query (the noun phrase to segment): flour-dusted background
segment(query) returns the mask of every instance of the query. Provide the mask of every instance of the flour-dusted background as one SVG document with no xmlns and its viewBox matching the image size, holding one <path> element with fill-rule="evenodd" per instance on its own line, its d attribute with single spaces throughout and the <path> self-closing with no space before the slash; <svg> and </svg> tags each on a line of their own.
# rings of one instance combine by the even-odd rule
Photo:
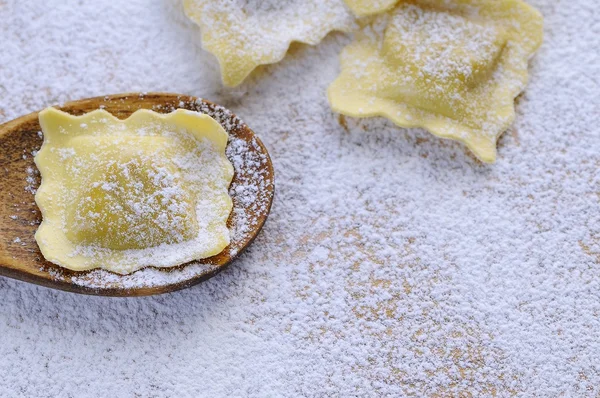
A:
<svg viewBox="0 0 600 398">
<path fill-rule="evenodd" d="M 295 45 L 283 63 L 263 68 L 239 89 L 223 89 L 214 57 L 200 49 L 198 28 L 186 20 L 175 0 L 86 1 L 32 1 L 0 0 L 0 123 L 62 101 L 129 91 L 170 91 L 201 96 L 231 108 L 258 133 L 270 150 L 276 167 L 277 191 L 272 214 L 255 245 L 226 271 L 198 287 L 158 297 L 119 299 L 81 296 L 51 290 L 8 279 L 0 279 L 0 397 L 44 397 L 355 396 L 454 395 L 593 396 L 600 394 L 600 12 L 595 0 L 530 1 L 545 15 L 545 43 L 531 65 L 531 84 L 518 101 L 516 124 L 500 139 L 498 163 L 490 166 L 477 163 L 460 144 L 438 139 L 421 130 L 402 130 L 383 120 L 340 119 L 329 110 L 324 92 L 339 70 L 337 55 L 350 38 L 340 33 L 330 35 L 317 47 Z"/>
</svg>

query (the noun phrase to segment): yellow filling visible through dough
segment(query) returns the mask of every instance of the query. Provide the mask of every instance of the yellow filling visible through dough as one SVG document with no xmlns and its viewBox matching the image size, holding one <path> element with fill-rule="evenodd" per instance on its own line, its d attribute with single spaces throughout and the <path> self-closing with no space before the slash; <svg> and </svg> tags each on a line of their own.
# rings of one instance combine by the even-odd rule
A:
<svg viewBox="0 0 600 398">
<path fill-rule="evenodd" d="M 390 86 L 389 97 L 396 98 L 401 97 L 407 102 L 420 108 L 436 112 L 451 118 L 462 117 L 472 123 L 477 119 L 476 109 L 470 106 L 471 97 L 477 94 L 477 86 L 489 80 L 506 42 L 503 31 L 492 24 L 484 24 L 472 21 L 464 17 L 433 9 L 423 9 L 410 5 L 398 9 L 395 17 L 387 29 L 383 43 L 382 54 L 389 68 L 394 68 L 398 78 L 397 84 Z"/>
<path fill-rule="evenodd" d="M 329 101 L 334 111 L 356 117 L 385 116 L 401 127 L 422 127 L 439 136 L 458 140 L 466 144 L 482 161 L 493 162 L 496 156 L 496 139 L 514 120 L 514 99 L 524 88 L 527 81 L 527 62 L 542 42 L 542 19 L 538 12 L 519 0 L 457 0 L 450 2 L 435 0 L 401 0 L 389 14 L 379 16 L 363 30 L 356 41 L 344 49 L 341 58 L 342 72 L 328 90 Z"/>
<path fill-rule="evenodd" d="M 132 249 L 141 249 L 163 244 L 180 243 L 193 238 L 198 232 L 193 193 L 183 182 L 176 167 L 168 158 L 173 155 L 163 150 L 167 145 L 166 139 L 159 137 L 130 137 L 125 147 L 113 144 L 115 137 L 108 136 L 103 138 L 76 137 L 70 143 L 79 157 L 96 158 L 94 170 L 89 177 L 79 183 L 79 192 L 67 208 L 66 223 L 69 227 L 66 234 L 70 241 L 82 244 L 96 244 L 102 247 L 119 250 Z M 154 158 L 150 160 L 149 154 L 154 154 Z"/>
<path fill-rule="evenodd" d="M 229 244 L 229 233 L 226 222 L 233 205 L 227 191 L 233 175 L 232 166 L 225 156 L 227 134 L 215 120 L 203 114 L 181 110 L 165 115 L 145 110 L 139 111 L 123 122 L 104 111 L 95 111 L 76 118 L 51 107 L 39 114 L 44 136 L 44 144 L 35 159 L 42 176 L 42 183 L 35 199 L 43 213 L 43 221 L 36 234 L 36 239 L 46 259 L 67 268 L 80 271 L 99 267 L 120 273 L 129 273 L 145 266 L 168 267 L 217 254 Z"/>
</svg>

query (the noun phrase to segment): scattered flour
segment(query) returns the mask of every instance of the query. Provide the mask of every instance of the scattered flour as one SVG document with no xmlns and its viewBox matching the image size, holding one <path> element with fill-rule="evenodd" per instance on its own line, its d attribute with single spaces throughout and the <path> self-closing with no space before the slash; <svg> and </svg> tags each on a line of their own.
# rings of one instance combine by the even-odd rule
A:
<svg viewBox="0 0 600 398">
<path fill-rule="evenodd" d="M 24 189 L 28 192 L 34 195 L 36 193 L 38 185 L 38 181 L 39 171 L 35 168 L 31 167 L 27 167 L 26 170 L 26 185 Z"/>
<path fill-rule="evenodd" d="M 298 46 L 279 64 L 267 67 L 235 91 L 222 88 L 214 57 L 199 50 L 198 31 L 169 0 L 79 2 L 74 0 L 40 2 L 8 0 L 0 3 L 0 122 L 70 99 L 130 91 L 170 91 L 202 96 L 230 108 L 252 127 L 269 148 L 277 175 L 277 196 L 268 222 L 254 244 L 226 271 L 198 286 L 163 296 L 123 299 L 79 296 L 1 278 L 0 347 L 0 396 L 115 396 L 307 397 L 500 396 L 548 397 L 597 396 L 600 392 L 600 112 L 600 59 L 600 10 L 593 0 L 531 1 L 545 16 L 545 42 L 532 62 L 529 86 L 517 102 L 517 122 L 500 140 L 497 164 L 482 166 L 458 143 L 441 140 L 423 131 L 400 129 L 381 119 L 357 121 L 330 113 L 324 90 L 339 72 L 338 53 L 351 39 L 343 34 L 329 35 L 318 47 Z"/>
</svg>

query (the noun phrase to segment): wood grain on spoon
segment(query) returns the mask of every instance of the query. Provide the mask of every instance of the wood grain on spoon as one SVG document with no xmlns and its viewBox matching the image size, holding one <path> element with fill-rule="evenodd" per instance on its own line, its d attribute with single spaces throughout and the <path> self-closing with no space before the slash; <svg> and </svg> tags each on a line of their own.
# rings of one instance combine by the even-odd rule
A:
<svg viewBox="0 0 600 398">
<path fill-rule="evenodd" d="M 236 170 L 232 184 L 241 184 L 259 176 L 261 180 L 253 203 L 233 197 L 234 210 L 227 224 L 231 231 L 235 226 L 235 214 L 242 214 L 250 220 L 249 229 L 238 236 L 234 235 L 229 247 L 214 257 L 172 268 L 152 268 L 155 281 L 135 277 L 148 270 L 142 270 L 127 277 L 101 270 L 79 272 L 71 271 L 45 261 L 33 236 L 41 220 L 41 215 L 32 195 L 40 184 L 39 176 L 32 156 L 41 146 L 42 140 L 37 112 L 16 119 L 0 126 L 0 275 L 58 289 L 79 293 L 112 296 L 139 296 L 165 293 L 194 285 L 213 276 L 222 270 L 255 239 L 267 218 L 274 193 L 273 168 L 266 148 L 248 127 L 223 108 L 204 100 L 193 97 L 174 94 L 157 93 L 141 94 L 133 93 L 86 99 L 63 104 L 57 108 L 74 115 L 80 115 L 102 107 L 120 119 L 126 118 L 138 109 L 151 109 L 158 112 L 167 113 L 178 108 L 204 112 L 221 121 L 230 136 L 230 140 L 243 140 L 249 153 L 244 154 L 261 160 L 259 170 Z"/>
</svg>

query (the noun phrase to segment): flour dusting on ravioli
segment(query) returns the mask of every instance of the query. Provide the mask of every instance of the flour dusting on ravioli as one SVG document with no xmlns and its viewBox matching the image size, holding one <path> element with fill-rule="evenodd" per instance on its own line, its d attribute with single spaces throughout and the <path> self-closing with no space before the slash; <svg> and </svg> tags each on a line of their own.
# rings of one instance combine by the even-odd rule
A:
<svg viewBox="0 0 600 398">
<path fill-rule="evenodd" d="M 36 194 L 36 201 L 42 212 L 43 221 L 35 235 L 38 244 L 46 260 L 73 270 L 101 268 L 122 274 L 127 274 L 146 266 L 169 267 L 218 254 L 229 244 L 229 231 L 226 224 L 233 204 L 227 192 L 233 176 L 233 167 L 225 155 L 228 135 L 214 119 L 199 113 L 181 110 L 164 115 L 147 110 L 138 110 L 126 120 L 119 120 L 106 111 L 100 110 L 76 117 L 51 107 L 39 113 L 45 142 L 34 159 L 42 175 L 42 183 Z"/>
<path fill-rule="evenodd" d="M 240 84 L 257 66 L 279 62 L 285 55 L 291 42 L 299 42 L 314 45 L 321 41 L 329 32 L 335 30 L 348 31 L 352 29 L 354 23 L 352 14 L 345 4 L 343 0 L 183 0 L 184 8 L 187 16 L 200 27 L 203 47 L 216 56 L 220 64 L 223 82 L 228 86 L 235 86 Z"/>
<path fill-rule="evenodd" d="M 528 76 L 527 71 L 528 61 L 542 41 L 542 18 L 538 12 L 520 0 L 459 0 L 455 1 L 413 0 L 400 2 L 389 14 L 378 17 L 371 25 L 367 26 L 357 40 L 344 49 L 341 58 L 342 72 L 328 90 L 329 101 L 334 111 L 356 117 L 385 116 L 401 127 L 422 127 L 439 136 L 464 142 L 483 162 L 494 162 L 496 157 L 496 140 L 514 121 L 514 99 L 525 87 Z"/>
</svg>

